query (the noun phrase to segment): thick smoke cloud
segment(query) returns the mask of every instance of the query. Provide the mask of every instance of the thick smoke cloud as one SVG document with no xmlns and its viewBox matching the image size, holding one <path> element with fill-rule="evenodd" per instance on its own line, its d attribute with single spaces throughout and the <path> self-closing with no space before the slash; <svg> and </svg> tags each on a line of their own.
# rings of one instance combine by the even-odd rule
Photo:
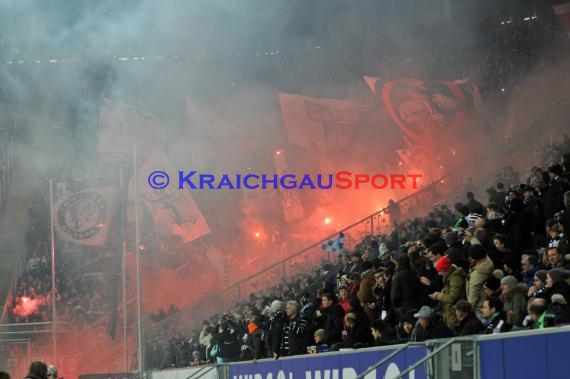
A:
<svg viewBox="0 0 570 379">
<path fill-rule="evenodd" d="M 549 99 L 567 96 L 561 81 L 547 73 L 551 70 L 563 71 L 565 66 L 549 66 L 563 46 L 560 33 L 545 31 L 544 24 L 554 25 L 548 5 L 537 1 L 516 7 L 514 1 L 498 3 L 494 0 L 473 2 L 392 0 L 388 1 L 294 0 L 281 1 L 189 0 L 3 0 L 0 13 L 0 61 L 1 105 L 3 110 L 18 109 L 19 155 L 45 177 L 74 169 L 94 177 L 107 175 L 110 168 L 97 165 L 97 119 L 101 97 L 142 108 L 162 120 L 166 150 L 177 169 L 216 173 L 274 172 L 274 150 L 288 148 L 292 163 L 299 149 L 288 145 L 276 94 L 281 91 L 323 98 L 342 98 L 365 103 L 376 128 L 373 137 L 354 147 L 352 156 L 363 156 L 335 169 L 361 170 L 366 162 L 376 162 L 380 170 L 396 161 L 394 149 L 404 146 L 399 132 L 361 78 L 368 74 L 388 80 L 407 77 L 438 80 L 473 79 L 480 86 L 489 109 L 494 136 L 512 135 L 529 119 L 539 116 L 530 105 L 553 106 Z M 204 287 L 223 288 L 224 254 L 231 255 L 239 269 L 230 274 L 229 283 L 266 266 L 283 252 L 266 254 L 268 241 L 277 233 L 295 235 L 292 246 L 303 247 L 386 205 L 389 199 L 406 195 L 394 192 L 379 193 L 373 191 L 347 194 L 330 207 L 313 207 L 306 223 L 285 224 L 276 194 L 255 194 L 248 198 L 230 191 L 197 193 L 195 198 L 214 233 L 190 245 L 171 244 L 169 254 L 145 258 L 145 281 L 156 285 L 146 287 L 144 309 L 146 313 L 173 304 L 182 307 L 204 294 Z M 525 36 L 499 25 L 502 20 L 517 19 L 538 14 L 533 45 L 524 45 Z M 471 172 L 488 181 L 497 166 Z M 556 121 L 548 124 L 552 132 L 565 125 L 555 106 Z M 187 97 L 194 101 L 196 113 L 188 117 Z M 319 225 L 326 216 L 335 219 L 330 226 Z M 512 157 L 524 157 L 523 145 Z M 198 280 L 202 287 L 197 291 L 190 290 Z M 243 267 L 242 262 L 256 261 L 251 267 Z M 129 288 L 134 288 L 134 276 L 130 277 Z M 536 50 L 529 55 L 512 53 Z M 534 72 L 538 60 L 543 68 Z"/>
</svg>

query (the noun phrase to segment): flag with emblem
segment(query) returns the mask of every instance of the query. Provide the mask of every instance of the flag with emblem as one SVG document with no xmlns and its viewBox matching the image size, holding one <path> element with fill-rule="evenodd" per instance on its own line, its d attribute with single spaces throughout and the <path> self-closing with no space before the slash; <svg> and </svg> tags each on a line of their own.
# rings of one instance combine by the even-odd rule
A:
<svg viewBox="0 0 570 379">
<path fill-rule="evenodd" d="M 117 206 L 118 198 L 118 189 L 113 187 L 103 187 L 99 188 L 93 188 L 72 194 L 58 201 L 54 205 L 54 228 L 58 238 L 62 240 L 82 245 L 95 246 L 101 246 L 106 243 L 108 231 L 111 226 Z"/>
<path fill-rule="evenodd" d="M 210 233 L 210 229 L 188 189 L 179 189 L 174 182 L 178 179 L 178 173 L 172 166 L 164 154 L 160 150 L 155 149 L 138 171 L 138 182 L 139 202 L 142 212 L 151 216 L 154 229 L 154 237 L 159 241 L 166 241 L 173 237 L 179 237 L 185 244 Z M 150 182 L 157 184 L 163 183 L 167 180 L 174 181 L 162 189 L 151 188 Z M 150 179 L 156 171 L 166 173 L 170 179 L 163 177 L 154 180 Z M 131 180 L 129 191 L 132 204 L 134 197 L 133 181 Z"/>
<path fill-rule="evenodd" d="M 356 102 L 337 99 L 321 99 L 292 94 L 280 93 L 279 95 L 282 117 L 288 136 L 289 142 L 306 148 L 313 149 L 326 154 L 329 150 L 338 153 L 350 147 L 358 130 L 365 108 L 362 104 Z"/>
</svg>

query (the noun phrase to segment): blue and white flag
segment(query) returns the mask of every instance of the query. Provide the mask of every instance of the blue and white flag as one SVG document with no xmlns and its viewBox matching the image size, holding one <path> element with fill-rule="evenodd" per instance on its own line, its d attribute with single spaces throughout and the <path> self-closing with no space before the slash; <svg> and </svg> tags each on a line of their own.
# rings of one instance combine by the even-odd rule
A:
<svg viewBox="0 0 570 379">
<path fill-rule="evenodd" d="M 332 253 L 343 253 L 344 249 L 344 233 L 340 231 L 338 239 L 335 239 L 329 240 L 322 245 L 322 249 L 327 250 L 327 252 Z"/>
</svg>

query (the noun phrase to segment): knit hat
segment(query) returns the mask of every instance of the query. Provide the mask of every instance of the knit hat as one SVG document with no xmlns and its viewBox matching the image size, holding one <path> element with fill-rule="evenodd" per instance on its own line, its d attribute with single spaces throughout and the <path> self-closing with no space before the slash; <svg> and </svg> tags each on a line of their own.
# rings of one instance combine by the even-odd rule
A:
<svg viewBox="0 0 570 379">
<path fill-rule="evenodd" d="M 447 256 L 443 256 L 436 262 L 434 266 L 437 271 L 440 272 L 446 272 L 451 268 L 452 264 L 451 260 Z"/>
<path fill-rule="evenodd" d="M 535 273 L 535 277 L 537 277 L 541 282 L 546 283 L 547 275 L 547 270 L 539 270 Z"/>
<path fill-rule="evenodd" d="M 495 292 L 496 291 L 499 289 L 501 283 L 498 278 L 494 277 L 496 276 L 491 276 L 487 278 L 487 279 L 483 284 L 483 286 Z"/>
<path fill-rule="evenodd" d="M 547 274 L 551 277 L 553 284 L 555 284 L 561 282 L 570 276 L 570 272 L 567 272 L 569 271 L 557 268 L 556 269 L 552 269 L 547 272 Z"/>
<path fill-rule="evenodd" d="M 315 337 L 319 336 L 317 337 L 325 338 L 325 329 L 319 329 L 314 332 L 314 337 Z"/>
<path fill-rule="evenodd" d="M 518 281 L 515 276 L 509 275 L 504 277 L 501 280 L 501 285 L 506 285 L 510 288 L 514 288 L 517 285 Z"/>
<path fill-rule="evenodd" d="M 344 284 L 342 284 L 338 286 L 337 289 L 338 291 L 343 290 L 343 289 L 348 290 L 348 286 Z"/>
</svg>

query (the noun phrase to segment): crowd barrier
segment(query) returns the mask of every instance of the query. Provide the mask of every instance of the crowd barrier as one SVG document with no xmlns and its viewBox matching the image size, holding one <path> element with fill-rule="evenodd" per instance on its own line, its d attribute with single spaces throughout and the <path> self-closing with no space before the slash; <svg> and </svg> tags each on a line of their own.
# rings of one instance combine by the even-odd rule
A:
<svg viewBox="0 0 570 379">
<path fill-rule="evenodd" d="M 540 330 L 515 332 L 499 335 L 462 337 L 449 340 L 436 340 L 418 344 L 392 346 L 316 354 L 276 359 L 266 359 L 255 362 L 245 362 L 149 372 L 144 375 L 147 379 L 192 379 L 196 378 L 245 379 L 354 379 L 358 378 L 371 379 L 393 379 L 401 377 L 411 379 L 427 379 L 500 378 L 513 379 L 528 378 L 557 379 L 568 378 L 568 361 L 570 357 L 570 327 Z M 409 372 L 403 372 L 415 364 L 419 365 Z M 368 370 L 380 362 L 377 368 Z"/>
</svg>

